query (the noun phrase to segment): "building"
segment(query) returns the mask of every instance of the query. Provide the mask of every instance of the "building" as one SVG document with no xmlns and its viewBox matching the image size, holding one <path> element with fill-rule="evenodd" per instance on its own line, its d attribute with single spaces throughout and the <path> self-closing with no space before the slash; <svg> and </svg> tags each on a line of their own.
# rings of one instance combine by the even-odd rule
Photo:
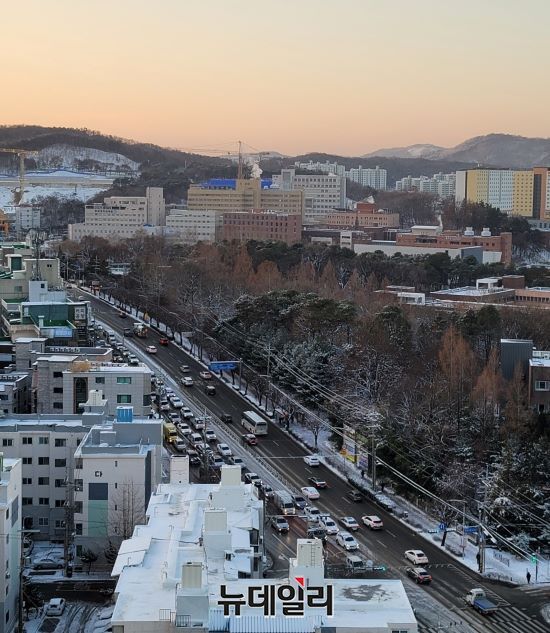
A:
<svg viewBox="0 0 550 633">
<path fill-rule="evenodd" d="M 186 484 L 161 485 L 150 501 L 146 524 L 138 526 L 129 540 L 123 542 L 112 573 L 118 579 L 115 591 L 116 601 L 111 621 L 113 633 L 145 631 L 149 633 L 177 631 L 182 626 L 192 633 L 285 631 L 306 633 L 329 630 L 333 633 L 354 633 L 359 630 L 366 633 L 417 632 L 417 623 L 401 581 L 352 579 L 338 580 L 325 579 L 323 545 L 319 539 L 298 539 L 295 558 L 289 558 L 288 577 L 262 580 L 263 507 L 252 486 L 241 482 L 240 471 L 237 467 L 223 466 L 220 484 L 210 485 Z M 274 600 L 266 618 L 263 608 L 256 608 L 245 598 L 257 591 L 276 597 L 282 586 L 300 596 L 299 585 L 307 595 L 317 587 L 317 596 L 326 595 L 325 605 L 315 608 L 308 603 L 301 618 L 288 618 L 283 614 L 280 601 Z M 224 601 L 224 597 L 235 606 L 232 596 L 241 607 L 237 612 Z"/>
<path fill-rule="evenodd" d="M 187 244 L 194 244 L 198 242 L 205 242 L 214 243 L 222 239 L 224 214 L 223 211 L 212 209 L 197 210 L 183 209 L 172 209 L 166 219 L 166 226 L 176 233 L 180 242 Z"/>
<path fill-rule="evenodd" d="M 280 241 L 290 245 L 301 241 L 302 215 L 297 213 L 291 214 L 282 212 L 253 210 L 246 212 L 225 212 L 223 218 L 223 239 L 229 241 L 236 240 L 241 242 L 250 240 L 263 241 Z"/>
<path fill-rule="evenodd" d="M 336 162 L 332 163 L 327 160 L 323 163 L 319 161 L 315 162 L 311 161 L 305 162 L 295 161 L 294 165 L 296 169 L 301 170 L 314 171 L 324 173 L 330 173 L 342 176 L 346 176 L 346 169 L 344 165 L 340 165 Z"/>
<path fill-rule="evenodd" d="M 515 302 L 515 290 L 512 288 L 507 288 L 502 286 L 500 278 L 487 278 L 485 279 L 477 279 L 475 287 L 471 286 L 466 287 L 452 288 L 430 292 L 430 298 L 442 301 L 462 301 L 472 303 L 488 303 L 493 304 Z"/>
<path fill-rule="evenodd" d="M 491 169 L 480 168 L 456 172 L 456 180 L 455 201 L 460 204 L 464 201 L 478 203 L 484 203 L 498 208 L 505 213 L 542 219 L 549 217 L 550 211 L 549 183 L 550 173 L 550 167 L 537 167 L 529 170 Z"/>
<path fill-rule="evenodd" d="M 84 236 L 102 237 L 111 240 L 117 240 L 131 238 L 143 231 L 147 232 L 147 228 L 164 227 L 166 211 L 162 188 L 156 187 L 147 187 L 145 196 L 116 196 L 104 198 L 104 202 L 85 205 L 85 219 L 83 223 L 73 224 L 68 224 L 68 238 L 79 242 Z"/>
<path fill-rule="evenodd" d="M 386 209 L 379 209 L 372 199 L 361 201 L 355 204 L 353 209 L 333 209 L 321 218 L 318 223 L 330 228 L 361 229 L 399 228 L 400 224 L 400 217 L 399 213 L 393 213 Z"/>
<path fill-rule="evenodd" d="M 302 215 L 304 207 L 304 196 L 301 190 L 289 190 L 271 189 L 272 184 L 271 180 L 249 179 L 212 179 L 197 185 L 191 185 L 188 190 L 187 209 L 191 212 L 197 212 L 218 211 L 224 214 L 231 213 L 245 212 L 253 210 L 266 210 L 290 214 L 298 214 Z"/>
<path fill-rule="evenodd" d="M 377 166 L 374 168 L 363 168 L 360 164 L 357 168 L 352 168 L 348 171 L 345 172 L 346 177 L 351 181 L 356 182 L 363 186 L 367 187 L 367 186 L 377 190 L 385 190 L 387 187 L 387 170 Z"/>
<path fill-rule="evenodd" d="M 7 415 L 31 413 L 32 404 L 32 392 L 31 375 L 27 372 L 17 372 L 13 366 L 11 366 L 0 372 L 0 414 Z"/>
<path fill-rule="evenodd" d="M 22 478 L 21 459 L 4 457 L 0 452 L 0 528 L 2 537 L 0 541 L 0 568 L 2 572 L 0 576 L 0 629 L 5 633 L 11 633 L 16 630 L 18 619 L 21 547 L 22 538 L 21 531 L 21 484 Z"/>
<path fill-rule="evenodd" d="M 346 178 L 335 174 L 312 175 L 308 174 L 296 174 L 295 169 L 283 169 L 279 175 L 273 175 L 272 188 L 284 194 L 293 191 L 302 191 L 304 196 L 304 223 L 314 223 L 323 215 L 336 208 L 346 208 Z"/>
<path fill-rule="evenodd" d="M 91 360 L 81 353 L 61 353 L 42 354 L 37 356 L 34 366 L 33 388 L 35 392 L 36 409 L 38 413 L 78 414 L 87 401 L 90 390 L 101 390 L 107 401 L 106 414 L 115 416 L 119 405 L 131 405 L 137 417 L 149 415 L 151 400 L 151 371 L 147 365 L 141 364 L 134 366 L 102 360 Z"/>
<path fill-rule="evenodd" d="M 27 232 L 32 229 L 40 229 L 41 225 L 41 219 L 42 209 L 41 207 L 25 204 L 11 206 L 5 209 L 11 221 L 14 231 L 18 236 Z"/>
<path fill-rule="evenodd" d="M 421 193 L 429 193 L 443 198 L 450 197 L 455 195 L 455 190 L 456 174 L 444 174 L 440 172 L 431 177 L 423 176 L 417 177 L 407 176 L 395 182 L 395 191 L 417 191 Z"/>
</svg>

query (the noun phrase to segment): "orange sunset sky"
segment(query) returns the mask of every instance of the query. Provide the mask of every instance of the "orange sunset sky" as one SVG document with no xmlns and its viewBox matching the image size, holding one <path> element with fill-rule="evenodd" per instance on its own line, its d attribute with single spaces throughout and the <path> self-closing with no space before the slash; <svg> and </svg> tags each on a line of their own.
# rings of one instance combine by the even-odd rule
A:
<svg viewBox="0 0 550 633">
<path fill-rule="evenodd" d="M 476 135 L 497 132 L 550 137 L 550 39 L 550 0 L 261 0 L 28 0 L 1 4 L 0 19 L 2 36 L 0 122 L 85 127 L 116 135 L 180 148 L 234 149 L 234 139 L 241 139 L 252 147 L 294 154 L 315 151 L 354 155 L 385 147 L 424 142 L 450 146 Z"/>
</svg>

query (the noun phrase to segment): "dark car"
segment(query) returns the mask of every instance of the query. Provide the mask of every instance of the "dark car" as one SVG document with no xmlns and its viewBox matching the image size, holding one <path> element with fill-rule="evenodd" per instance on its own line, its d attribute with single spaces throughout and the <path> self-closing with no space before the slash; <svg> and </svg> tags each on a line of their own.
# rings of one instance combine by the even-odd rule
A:
<svg viewBox="0 0 550 633">
<path fill-rule="evenodd" d="M 208 395 L 212 396 L 216 394 L 216 388 L 212 385 L 207 385 L 205 388 L 205 393 Z"/>
<path fill-rule="evenodd" d="M 271 520 L 271 525 L 274 529 L 280 533 L 285 533 L 289 532 L 289 525 L 287 521 L 284 517 L 278 516 L 274 516 Z"/>
<path fill-rule="evenodd" d="M 245 434 L 241 436 L 243 443 L 245 443 L 251 446 L 253 446 L 257 445 L 257 440 L 255 435 L 253 434 Z"/>
<path fill-rule="evenodd" d="M 294 495 L 293 498 L 294 505 L 300 510 L 304 510 L 307 505 L 307 501 L 306 500 L 303 496 L 299 495 Z"/>
<path fill-rule="evenodd" d="M 412 578 L 418 584 L 431 584 L 432 578 L 428 571 L 423 568 L 411 567 L 406 570 L 408 576 Z"/>
<path fill-rule="evenodd" d="M 118 315 L 119 317 L 124 319 L 128 316 L 126 312 L 122 311 L 120 311 Z"/>
<path fill-rule="evenodd" d="M 351 500 L 355 502 L 360 502 L 363 500 L 363 496 L 359 491 L 355 490 L 351 490 L 347 492 L 347 497 Z"/>
<path fill-rule="evenodd" d="M 315 488 L 322 489 L 327 488 L 327 483 L 323 480 L 317 477 L 309 477 L 307 481 L 315 487 Z"/>
<path fill-rule="evenodd" d="M 123 336 L 128 338 L 129 337 L 133 337 L 134 334 L 133 329 L 129 328 L 125 328 L 123 331 Z"/>
<path fill-rule="evenodd" d="M 163 346 L 167 346 L 169 343 L 169 342 L 168 338 L 164 337 L 160 337 L 162 338 L 159 338 L 159 344 Z"/>
<path fill-rule="evenodd" d="M 309 527 L 307 530 L 307 538 L 318 538 L 322 540 L 322 541 L 326 541 L 327 539 L 327 533 L 325 529 L 320 527 Z"/>
<path fill-rule="evenodd" d="M 227 423 L 232 423 L 233 421 L 233 419 L 231 415 L 229 414 L 221 414 L 220 419 L 222 422 Z"/>
</svg>

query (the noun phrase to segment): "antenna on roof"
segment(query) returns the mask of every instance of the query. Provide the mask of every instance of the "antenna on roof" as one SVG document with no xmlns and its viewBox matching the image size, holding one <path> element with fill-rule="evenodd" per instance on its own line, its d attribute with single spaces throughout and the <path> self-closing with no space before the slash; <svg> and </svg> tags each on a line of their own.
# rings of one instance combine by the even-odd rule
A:
<svg viewBox="0 0 550 633">
<path fill-rule="evenodd" d="M 239 139 L 238 143 L 239 147 L 238 156 L 238 169 L 237 176 L 238 180 L 243 178 L 243 164 L 242 147 L 242 143 Z"/>
<path fill-rule="evenodd" d="M 34 251 L 34 262 L 32 278 L 33 281 L 38 281 L 42 280 L 42 277 L 40 269 L 40 248 L 44 241 L 44 234 L 40 231 L 32 229 L 28 232 L 31 238 L 31 244 Z"/>
</svg>

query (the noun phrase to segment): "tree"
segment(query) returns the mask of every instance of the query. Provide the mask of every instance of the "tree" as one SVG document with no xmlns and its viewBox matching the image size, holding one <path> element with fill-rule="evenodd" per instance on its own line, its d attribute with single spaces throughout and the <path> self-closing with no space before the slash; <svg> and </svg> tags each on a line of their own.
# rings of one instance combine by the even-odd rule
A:
<svg viewBox="0 0 550 633">
<path fill-rule="evenodd" d="M 89 575 L 91 570 L 92 564 L 97 561 L 99 555 L 92 550 L 87 548 L 82 551 L 80 557 L 82 562 L 88 565 L 87 574 Z"/>
<path fill-rule="evenodd" d="M 124 482 L 119 482 L 115 493 L 110 499 L 109 515 L 108 520 L 109 524 L 108 531 L 109 536 L 115 535 L 124 540 L 131 537 L 135 526 L 143 523 L 145 519 L 145 502 L 143 490 L 136 484 L 132 481 L 127 480 Z"/>
</svg>

